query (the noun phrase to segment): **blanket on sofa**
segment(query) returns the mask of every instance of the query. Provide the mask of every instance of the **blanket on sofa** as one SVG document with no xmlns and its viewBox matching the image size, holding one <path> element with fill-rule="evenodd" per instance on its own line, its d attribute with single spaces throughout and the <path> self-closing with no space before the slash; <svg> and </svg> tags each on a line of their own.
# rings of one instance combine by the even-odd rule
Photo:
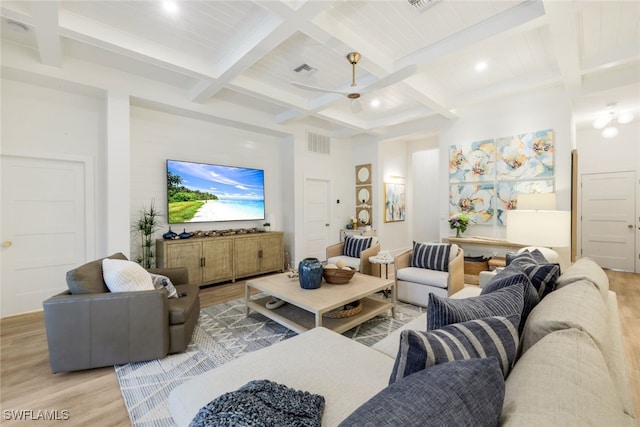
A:
<svg viewBox="0 0 640 427">
<path fill-rule="evenodd" d="M 261 427 L 320 427 L 325 403 L 324 397 L 319 395 L 293 389 L 283 385 L 267 380 L 254 380 L 246 384 L 235 391 L 223 394 L 200 409 L 190 424 L 190 427 L 234 426 Z"/>
</svg>

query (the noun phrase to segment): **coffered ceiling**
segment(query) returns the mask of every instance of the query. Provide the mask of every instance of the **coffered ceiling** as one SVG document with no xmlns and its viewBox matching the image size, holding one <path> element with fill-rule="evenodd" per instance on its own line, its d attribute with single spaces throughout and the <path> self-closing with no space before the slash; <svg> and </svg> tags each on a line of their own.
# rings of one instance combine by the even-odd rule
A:
<svg viewBox="0 0 640 427">
<path fill-rule="evenodd" d="M 162 1 L 1 1 L 2 24 L 2 73 L 11 77 L 33 69 L 28 61 L 37 62 L 42 74 L 103 88 L 125 84 L 136 102 L 179 109 L 276 132 L 297 123 L 322 129 L 333 136 L 379 135 L 393 137 L 421 132 L 435 132 L 444 122 L 455 119 L 468 107 L 510 95 L 557 85 L 572 97 L 577 126 L 585 125 L 610 102 L 640 114 L 640 1 L 483 1 L 441 0 L 420 12 L 406 0 L 350 1 L 287 0 L 283 1 L 176 1 L 177 12 L 167 13 Z M 340 93 L 324 93 L 291 86 L 291 82 L 343 92 L 349 91 L 352 75 L 346 55 L 354 50 L 363 55 L 356 67 L 357 89 L 366 91 L 367 86 L 409 65 L 417 65 L 417 72 L 398 83 L 362 94 L 360 112 L 353 112 L 352 102 Z M 486 62 L 484 71 L 474 70 L 477 63 Z M 294 71 L 306 63 L 310 71 Z"/>
</svg>

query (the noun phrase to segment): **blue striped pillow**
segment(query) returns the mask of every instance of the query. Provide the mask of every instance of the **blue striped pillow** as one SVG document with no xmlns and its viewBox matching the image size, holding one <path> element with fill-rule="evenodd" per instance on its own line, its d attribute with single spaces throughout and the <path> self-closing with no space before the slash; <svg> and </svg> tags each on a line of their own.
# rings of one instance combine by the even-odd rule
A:
<svg viewBox="0 0 640 427">
<path fill-rule="evenodd" d="M 401 333 L 399 348 L 390 379 L 391 384 L 411 374 L 436 365 L 457 360 L 492 357 L 498 360 L 504 377 L 506 378 L 516 358 L 519 337 L 517 329 L 520 319 L 520 315 L 511 315 L 506 317 L 492 317 L 448 325 L 441 329 L 430 331 L 424 331 L 406 330 Z"/>
<path fill-rule="evenodd" d="M 521 316 L 524 308 L 524 283 L 516 283 L 510 286 L 479 296 L 461 299 L 452 299 L 438 296 L 432 293 L 428 296 L 427 315 L 427 330 L 435 330 L 450 324 L 469 321 L 494 316 L 507 316 L 515 314 Z"/>
<path fill-rule="evenodd" d="M 350 236 L 346 236 L 344 246 L 343 254 L 349 257 L 360 258 L 360 254 L 363 250 L 367 249 L 371 246 L 372 238 L 365 238 Z"/>
<path fill-rule="evenodd" d="M 556 263 L 540 263 L 530 252 L 524 252 L 519 254 L 512 260 L 510 265 L 512 265 L 527 275 L 538 292 L 540 300 L 544 298 L 549 293 L 555 289 L 555 285 L 560 273 L 560 266 Z"/>
<path fill-rule="evenodd" d="M 450 255 L 451 245 L 449 244 L 427 244 L 414 242 L 411 263 L 411 267 L 448 272 L 448 268 Z"/>
</svg>

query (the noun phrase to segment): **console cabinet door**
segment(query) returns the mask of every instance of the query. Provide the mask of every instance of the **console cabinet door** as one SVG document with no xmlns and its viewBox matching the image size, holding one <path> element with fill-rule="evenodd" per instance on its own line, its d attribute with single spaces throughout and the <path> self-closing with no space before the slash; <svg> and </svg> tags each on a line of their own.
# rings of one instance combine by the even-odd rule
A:
<svg viewBox="0 0 640 427">
<path fill-rule="evenodd" d="M 237 278 L 249 276 L 257 274 L 261 272 L 261 268 L 259 254 L 261 238 L 257 236 L 251 236 L 247 237 L 243 236 L 235 239 L 234 246 L 234 255 L 235 277 Z"/>
<path fill-rule="evenodd" d="M 191 283 L 202 283 L 202 269 L 201 265 L 202 251 L 202 246 L 201 242 L 186 242 L 177 242 L 173 243 L 169 242 L 165 243 L 165 250 L 163 267 L 185 267 L 188 269 L 189 281 Z"/>
<path fill-rule="evenodd" d="M 203 283 L 229 280 L 233 279 L 233 239 L 216 238 L 215 240 L 202 241 L 203 265 Z"/>
<path fill-rule="evenodd" d="M 267 235 L 261 236 L 261 271 L 265 272 L 283 270 L 284 258 L 283 238 L 282 234 L 276 234 L 274 235 Z"/>
</svg>

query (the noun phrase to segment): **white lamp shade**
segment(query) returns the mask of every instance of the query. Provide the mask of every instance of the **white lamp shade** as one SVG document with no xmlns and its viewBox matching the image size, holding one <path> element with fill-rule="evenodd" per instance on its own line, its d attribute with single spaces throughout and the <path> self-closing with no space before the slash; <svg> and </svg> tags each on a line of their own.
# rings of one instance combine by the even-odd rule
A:
<svg viewBox="0 0 640 427">
<path fill-rule="evenodd" d="M 571 221 L 570 212 L 566 211 L 538 210 L 519 210 L 507 210 L 507 230 L 506 237 L 509 242 L 517 243 L 532 246 L 537 246 L 556 247 L 557 248 L 570 246 L 570 237 Z"/>
<path fill-rule="evenodd" d="M 517 208 L 520 210 L 532 210 L 536 209 L 541 210 L 556 210 L 556 193 L 522 193 L 517 196 Z"/>
</svg>

